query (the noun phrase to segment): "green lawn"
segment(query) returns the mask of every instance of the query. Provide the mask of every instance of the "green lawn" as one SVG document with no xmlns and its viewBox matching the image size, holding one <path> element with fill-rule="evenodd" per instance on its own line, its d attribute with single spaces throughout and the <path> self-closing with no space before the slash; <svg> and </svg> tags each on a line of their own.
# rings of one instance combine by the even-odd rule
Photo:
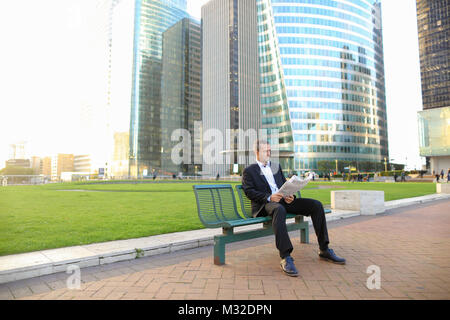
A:
<svg viewBox="0 0 450 320">
<path fill-rule="evenodd" d="M 193 183 L 158 183 L 90 184 L 67 183 L 36 186 L 16 186 L 0 187 L 0 255 L 5 255 L 47 249 L 146 236 L 204 228 L 198 219 L 194 193 L 192 189 Z M 354 183 L 312 182 L 302 192 L 303 197 L 314 198 L 322 201 L 324 205 L 330 205 L 330 191 L 348 189 L 384 190 L 386 201 L 435 193 L 435 183 Z M 319 186 L 335 186 L 336 188 L 318 189 Z"/>
</svg>

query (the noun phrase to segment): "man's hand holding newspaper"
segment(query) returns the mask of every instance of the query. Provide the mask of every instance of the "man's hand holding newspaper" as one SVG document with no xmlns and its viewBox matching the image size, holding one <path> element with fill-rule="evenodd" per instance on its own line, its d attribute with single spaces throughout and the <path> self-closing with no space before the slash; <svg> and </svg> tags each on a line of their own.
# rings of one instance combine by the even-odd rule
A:
<svg viewBox="0 0 450 320">
<path fill-rule="evenodd" d="M 307 185 L 312 178 L 314 173 L 310 173 L 305 179 L 302 179 L 295 175 L 293 175 L 290 179 L 286 181 L 283 185 L 278 191 L 278 193 L 282 194 L 284 198 L 285 197 L 292 196 Z"/>
</svg>

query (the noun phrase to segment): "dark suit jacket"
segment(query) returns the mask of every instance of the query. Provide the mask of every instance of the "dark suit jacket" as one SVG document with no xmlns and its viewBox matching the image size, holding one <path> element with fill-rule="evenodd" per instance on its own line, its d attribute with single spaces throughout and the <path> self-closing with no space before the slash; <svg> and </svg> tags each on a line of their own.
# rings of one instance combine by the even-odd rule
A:
<svg viewBox="0 0 450 320">
<path fill-rule="evenodd" d="M 264 209 L 265 204 L 269 202 L 267 199 L 272 193 L 268 182 L 257 163 L 255 163 L 244 169 L 242 179 L 242 185 L 245 195 L 251 200 L 252 212 L 253 217 L 268 215 Z M 274 179 L 279 189 L 282 186 L 286 180 L 282 172 L 281 166 L 277 163 L 273 163 L 270 160 L 270 166 L 274 175 Z"/>
</svg>

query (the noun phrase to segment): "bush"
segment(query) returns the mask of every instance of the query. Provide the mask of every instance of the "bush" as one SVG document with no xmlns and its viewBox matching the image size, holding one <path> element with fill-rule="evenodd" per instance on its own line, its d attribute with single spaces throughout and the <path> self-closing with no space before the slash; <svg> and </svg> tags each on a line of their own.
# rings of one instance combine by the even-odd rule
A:
<svg viewBox="0 0 450 320">
<path fill-rule="evenodd" d="M 402 170 L 395 170 L 393 171 L 384 171 L 380 172 L 379 176 L 394 176 L 394 175 L 396 172 L 398 176 L 402 176 L 401 175 Z"/>
</svg>

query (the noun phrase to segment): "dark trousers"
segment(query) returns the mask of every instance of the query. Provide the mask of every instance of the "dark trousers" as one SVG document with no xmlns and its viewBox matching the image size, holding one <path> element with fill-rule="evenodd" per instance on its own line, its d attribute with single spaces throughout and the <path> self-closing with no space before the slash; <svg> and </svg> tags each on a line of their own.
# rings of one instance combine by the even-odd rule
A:
<svg viewBox="0 0 450 320">
<path fill-rule="evenodd" d="M 272 217 L 272 223 L 275 236 L 276 247 L 279 250 L 280 256 L 283 259 L 293 251 L 293 247 L 286 227 L 286 214 L 288 213 L 306 216 L 311 216 L 311 218 L 316 235 L 318 239 L 319 246 L 321 250 L 327 250 L 329 242 L 325 214 L 323 206 L 321 202 L 317 200 L 305 198 L 297 198 L 288 205 L 282 198 L 279 202 L 270 202 L 266 204 L 264 208 L 267 214 Z"/>
</svg>

